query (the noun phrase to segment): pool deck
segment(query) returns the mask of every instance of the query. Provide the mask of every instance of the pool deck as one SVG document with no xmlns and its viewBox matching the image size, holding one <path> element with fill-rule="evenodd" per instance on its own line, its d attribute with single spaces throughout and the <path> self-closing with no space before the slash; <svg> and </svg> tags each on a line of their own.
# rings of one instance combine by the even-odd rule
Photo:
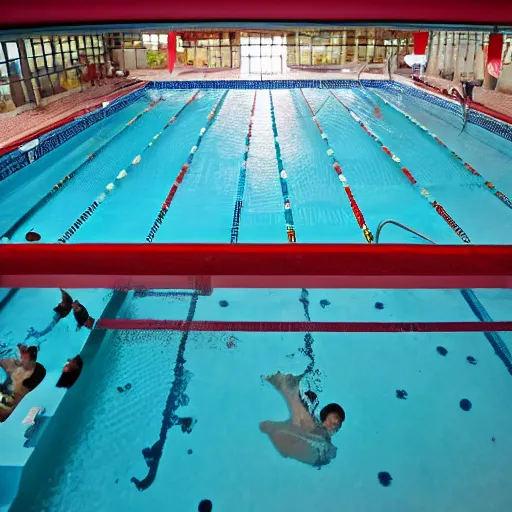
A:
<svg viewBox="0 0 512 512">
<path fill-rule="evenodd" d="M 20 110 L 0 115 L 0 154 L 21 140 L 34 138 L 38 132 L 45 131 L 58 124 L 72 117 L 77 117 L 98 106 L 104 101 L 110 101 L 133 90 L 141 85 L 140 81 L 132 79 L 114 79 L 103 85 L 84 88 L 82 92 L 78 89 L 51 97 L 39 107 L 28 110 Z"/>
<path fill-rule="evenodd" d="M 129 78 L 111 79 L 105 84 L 65 93 L 48 98 L 41 107 L 29 109 L 21 109 L 0 116 L 1 123 L 0 134 L 0 155 L 15 148 L 21 142 L 34 138 L 40 133 L 93 109 L 105 101 L 109 101 L 129 92 L 147 81 L 233 80 L 250 79 L 294 80 L 299 79 L 340 79 L 357 81 L 358 77 L 355 71 L 347 72 L 291 70 L 283 74 L 263 75 L 241 75 L 239 69 L 201 70 L 178 69 L 171 74 L 166 70 L 141 70 L 132 71 Z M 475 92 L 475 100 L 490 109 L 512 118 L 512 95 L 477 88 Z M 427 76 L 426 82 L 437 87 L 446 88 L 455 85 L 451 82 Z M 363 72 L 360 79 L 387 80 L 387 73 Z M 394 73 L 393 80 L 411 86 L 417 86 L 407 75 Z M 432 89 L 431 94 L 437 94 Z"/>
</svg>

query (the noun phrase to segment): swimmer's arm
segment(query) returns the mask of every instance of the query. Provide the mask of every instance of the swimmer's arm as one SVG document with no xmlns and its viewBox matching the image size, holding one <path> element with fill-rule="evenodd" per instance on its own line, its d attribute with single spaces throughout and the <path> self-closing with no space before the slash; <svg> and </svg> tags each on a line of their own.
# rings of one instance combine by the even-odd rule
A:
<svg viewBox="0 0 512 512">
<path fill-rule="evenodd" d="M 0 367 L 3 368 L 6 372 L 10 374 L 13 370 L 15 366 L 15 359 L 11 358 L 7 358 L 3 359 L 0 359 Z"/>
</svg>

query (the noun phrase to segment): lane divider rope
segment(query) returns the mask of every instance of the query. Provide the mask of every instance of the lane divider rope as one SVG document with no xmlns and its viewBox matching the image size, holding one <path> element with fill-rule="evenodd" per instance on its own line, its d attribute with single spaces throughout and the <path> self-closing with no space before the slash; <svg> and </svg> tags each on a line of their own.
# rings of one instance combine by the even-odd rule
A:
<svg viewBox="0 0 512 512">
<path fill-rule="evenodd" d="M 161 102 L 164 98 L 159 98 L 125 124 L 121 130 L 92 153 L 76 168 L 68 174 L 52 187 L 50 191 L 25 213 L 2 235 L 1 239 L 11 239 L 20 227 L 31 218 L 44 206 L 68 185 L 70 181 L 86 168 L 89 163 L 95 158 L 113 141 L 143 116 L 150 111 Z"/>
<path fill-rule="evenodd" d="M 377 96 L 386 104 L 402 115 L 421 130 L 434 139 L 437 143 L 443 147 L 458 161 L 462 164 L 464 168 L 478 178 L 479 183 L 485 186 L 489 191 L 499 199 L 507 206 L 512 209 L 512 201 L 507 196 L 497 189 L 493 183 L 486 179 L 473 167 L 448 146 L 437 136 L 426 127 L 410 115 L 374 91 L 370 91 Z"/>
<path fill-rule="evenodd" d="M 183 165 L 163 203 L 155 220 L 146 238 L 147 243 L 151 243 L 162 224 L 167 212 L 179 186 L 182 182 L 186 173 L 189 169 L 195 155 L 202 141 L 204 136 L 213 123 L 214 119 L 221 108 L 229 91 L 228 88 L 222 95 L 210 112 L 207 117 L 207 123 L 205 127 L 201 128 L 196 144 L 191 149 L 187 160 Z"/>
<path fill-rule="evenodd" d="M 434 198 L 430 194 L 427 189 L 419 184 L 412 174 L 406 167 L 402 167 L 400 158 L 389 150 L 383 143 L 363 122 L 332 90 L 329 90 L 330 94 L 348 111 L 350 115 L 359 125 L 381 148 L 393 161 L 399 168 L 416 190 L 419 190 L 422 197 L 426 199 L 435 210 L 445 221 L 459 237 L 465 243 L 472 243 L 465 232 L 447 212 L 443 206 Z"/>
<path fill-rule="evenodd" d="M 349 184 L 335 155 L 333 150 L 330 145 L 327 136 L 323 130 L 310 103 L 304 93 L 303 89 L 300 90 L 305 101 L 312 114 L 315 123 L 321 135 L 321 138 L 324 140 L 328 147 L 327 153 L 333 163 L 333 167 L 337 174 L 345 192 L 349 200 L 352 211 L 360 228 L 362 229 L 364 237 L 368 243 L 372 243 L 374 239 L 373 234 L 367 225 L 361 210 L 359 207 L 351 190 Z"/>
<path fill-rule="evenodd" d="M 240 168 L 238 184 L 231 231 L 230 243 L 238 243 L 238 239 L 240 219 L 242 209 L 246 178 L 246 172 L 251 139 L 252 135 L 252 129 L 256 103 L 257 92 L 255 91 L 250 115 L 249 128 L 245 140 L 245 146 L 243 156 L 243 161 Z"/>
<path fill-rule="evenodd" d="M 92 202 L 58 240 L 61 243 L 66 243 L 76 232 L 92 215 L 106 198 L 107 194 L 103 192 Z M 193 102 L 199 93 L 198 89 L 181 108 L 151 140 L 143 149 L 140 154 L 134 158 L 127 168 L 129 170 L 140 162 L 142 158 L 141 156 L 148 148 L 152 147 L 166 129 L 174 123 L 189 104 Z M 116 177 L 116 182 L 126 177 L 128 173 L 126 169 L 122 169 Z M 106 192 L 110 195 L 115 190 L 115 186 L 113 182 L 106 185 Z"/>
<path fill-rule="evenodd" d="M 95 327 L 96 329 L 119 330 L 164 330 L 218 332 L 300 332 L 304 333 L 317 332 L 395 332 L 399 333 L 422 332 L 512 332 L 512 321 L 464 321 L 400 322 L 378 322 L 350 321 L 331 322 L 309 321 L 253 321 L 177 320 L 132 319 L 110 318 L 100 318 Z"/>
<path fill-rule="evenodd" d="M 275 151 L 278 167 L 281 190 L 284 203 L 284 215 L 285 217 L 288 242 L 292 243 L 296 243 L 296 234 L 294 224 L 292 208 L 288 190 L 287 175 L 282 160 L 281 151 L 278 136 L 274 105 L 271 91 L 269 89 L 270 109 Z"/>
</svg>

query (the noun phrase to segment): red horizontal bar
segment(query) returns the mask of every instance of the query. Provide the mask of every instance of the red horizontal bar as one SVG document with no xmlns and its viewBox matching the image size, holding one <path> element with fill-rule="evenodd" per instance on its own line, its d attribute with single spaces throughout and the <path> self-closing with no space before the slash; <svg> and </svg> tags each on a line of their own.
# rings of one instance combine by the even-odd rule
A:
<svg viewBox="0 0 512 512">
<path fill-rule="evenodd" d="M 61 0 L 55 0 L 46 3 L 35 0 L 24 0 L 23 5 L 8 1 L 3 8 L 0 26 L 13 27 L 32 25 L 39 26 L 58 24 L 74 25 L 96 23 L 190 21 L 194 22 L 223 20 L 258 21 L 262 20 L 291 22 L 296 21 L 312 22 L 317 21 L 363 21 L 466 22 L 481 24 L 503 25 L 512 23 L 512 15 L 507 3 L 502 0 L 489 0 L 485 2 L 478 0 L 453 1 L 433 0 L 426 2 L 412 2 L 408 0 L 395 0 L 391 2 L 383 2 L 379 0 L 367 0 L 363 2 L 355 2 L 351 0 L 340 0 L 320 6 L 314 3 L 298 3 L 292 0 L 248 2 L 241 2 L 237 0 L 218 0 L 214 2 L 207 0 L 197 0 L 193 3 L 187 2 L 171 2 L 167 0 L 153 0 L 149 5 L 143 2 L 133 1 L 119 1 L 89 0 L 86 7 Z"/>
<path fill-rule="evenodd" d="M 223 244 L 4 244 L 0 246 L 0 287 L 23 287 L 150 288 L 270 288 L 291 287 L 342 288 L 468 288 L 512 288 L 512 246 L 483 246 L 379 245 L 374 244 L 332 245 L 281 244 L 265 245 Z"/>
<path fill-rule="evenodd" d="M 99 329 L 118 330 L 161 330 L 184 331 L 261 332 L 499 332 L 512 331 L 512 321 L 488 322 L 354 322 L 269 322 L 237 321 L 195 321 L 132 319 L 100 319 L 95 326 Z"/>
</svg>

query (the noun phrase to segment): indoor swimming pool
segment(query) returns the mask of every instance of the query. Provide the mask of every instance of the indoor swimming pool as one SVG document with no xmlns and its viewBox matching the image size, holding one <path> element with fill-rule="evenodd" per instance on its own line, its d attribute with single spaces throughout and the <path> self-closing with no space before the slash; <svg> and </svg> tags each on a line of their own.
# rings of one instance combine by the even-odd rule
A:
<svg viewBox="0 0 512 512">
<path fill-rule="evenodd" d="M 0 288 L 0 359 L 17 355 L 17 343 L 36 344 L 47 375 L 0 426 L 0 435 L 13 440 L 0 451 L 0 511 L 67 511 L 79 504 L 83 511 L 170 509 L 180 512 L 194 512 L 202 500 L 211 500 L 214 511 L 275 512 L 316 509 L 320 503 L 335 510 L 392 512 L 429 511 L 501 511 L 509 509 L 512 499 L 509 483 L 512 422 L 512 337 L 510 332 L 420 332 L 414 323 L 510 321 L 512 294 L 509 289 L 445 290 L 396 289 L 288 289 L 138 290 L 67 289 L 98 322 L 93 330 L 77 329 L 72 315 L 54 324 L 52 311 L 62 298 L 59 290 L 45 288 L 12 290 Z M 78 120 L 51 137 L 0 159 L 0 234 L 5 244 L 25 243 L 27 232 L 39 233 L 42 243 L 82 244 L 87 243 L 375 243 L 379 223 L 389 218 L 413 228 L 438 244 L 512 244 L 512 134 L 507 124 L 468 122 L 463 131 L 460 104 L 411 95 L 402 85 L 366 87 L 320 82 L 318 87 L 260 88 L 245 86 L 174 89 L 158 82 L 135 93 L 119 107 L 105 104 L 85 129 Z M 267 423 L 288 420 L 287 402 L 265 378 L 278 373 L 304 375 L 298 388 L 301 401 L 316 394 L 309 410 L 317 419 L 323 407 L 333 402 L 342 406 L 347 417 L 329 445 L 327 460 L 309 465 L 282 454 L 268 436 Z M 385 332 L 327 332 L 314 322 L 405 322 L 411 328 Z M 81 353 L 84 365 L 80 379 L 66 392 L 55 387 L 65 361 Z M 379 243 L 429 243 L 416 235 L 392 225 L 383 229 Z M 183 328 L 129 330 L 123 320 L 183 321 Z M 261 332 L 261 322 L 311 322 L 311 332 L 292 332 L 277 328 Z M 27 440 L 22 422 L 31 407 L 43 407 L 41 424 Z M 253 327 L 241 330 L 192 329 L 199 322 L 249 322 Z M 76 130 L 70 138 L 63 130 Z"/>
<path fill-rule="evenodd" d="M 122 109 L 94 124 L 0 182 L 0 233 L 5 241 L 22 242 L 30 229 L 41 235 L 41 242 L 248 242 L 359 243 L 374 239 L 378 224 L 385 219 L 394 219 L 423 233 L 439 244 L 510 244 L 512 179 L 509 170 L 512 157 L 511 127 L 497 121 L 496 134 L 470 122 L 461 134 L 461 106 L 444 101 L 450 109 L 407 94 L 407 89 L 346 87 L 340 88 L 251 89 L 147 89 Z M 419 242 L 420 238 L 393 227 L 386 229 L 380 242 Z M 404 116 L 404 108 L 424 130 Z M 430 134 L 434 133 L 448 147 L 444 147 Z"/>
</svg>

